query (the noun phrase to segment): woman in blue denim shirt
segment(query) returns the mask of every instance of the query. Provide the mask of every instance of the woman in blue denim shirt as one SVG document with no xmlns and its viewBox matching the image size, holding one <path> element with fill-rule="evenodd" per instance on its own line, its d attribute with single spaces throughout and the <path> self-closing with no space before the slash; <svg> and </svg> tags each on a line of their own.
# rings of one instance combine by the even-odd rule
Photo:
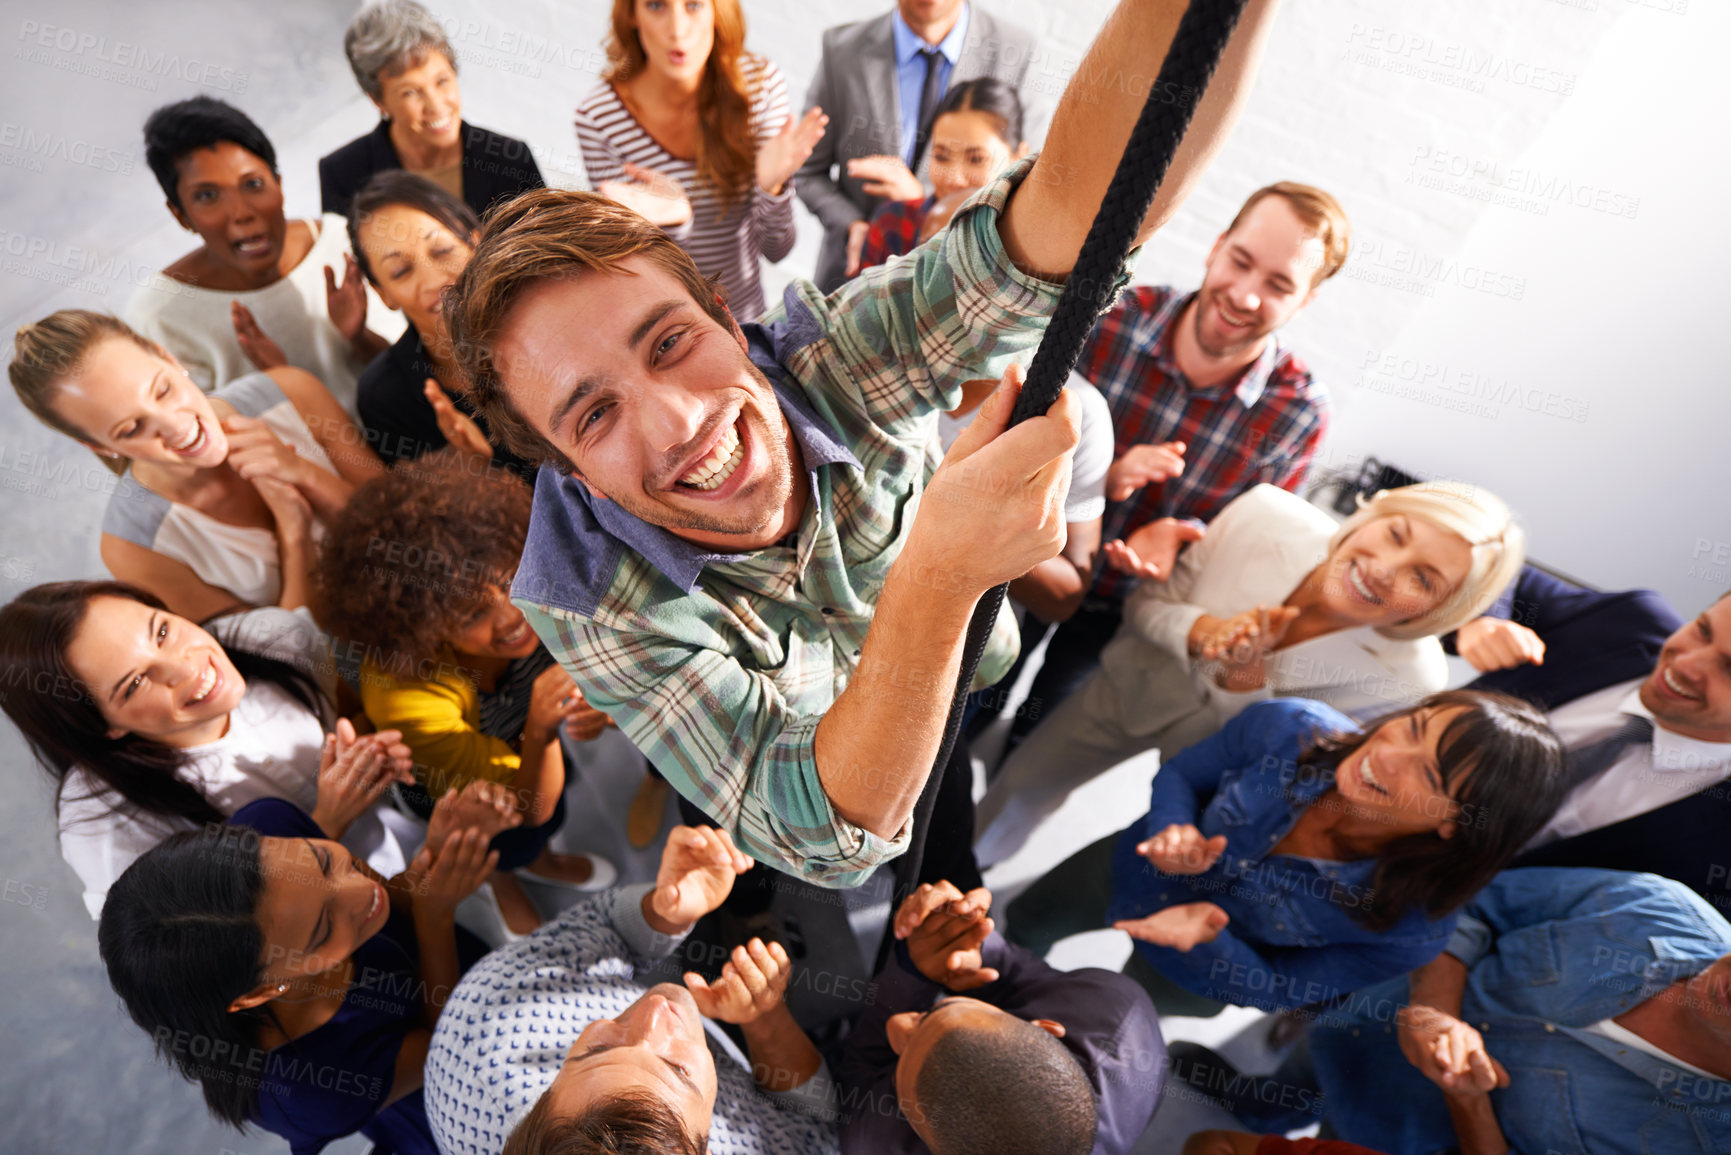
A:
<svg viewBox="0 0 1731 1155">
<path fill-rule="evenodd" d="M 1561 746 L 1540 712 L 1519 700 L 1494 694 L 1450 690 L 1362 727 L 1318 701 L 1285 698 L 1257 704 L 1162 767 L 1154 778 L 1150 813 L 1128 829 L 1088 847 L 1031 888 L 1010 909 L 1010 937 L 1039 952 L 1063 936 L 1109 923 L 1132 934 L 1145 967 L 1130 967 L 1166 1012 L 1211 1013 L 1222 1002 L 1278 1011 L 1328 1001 L 1423 964 L 1443 950 L 1457 911 L 1544 825 L 1562 799 Z M 1202 999 L 1185 1001 L 1172 986 Z"/>
</svg>

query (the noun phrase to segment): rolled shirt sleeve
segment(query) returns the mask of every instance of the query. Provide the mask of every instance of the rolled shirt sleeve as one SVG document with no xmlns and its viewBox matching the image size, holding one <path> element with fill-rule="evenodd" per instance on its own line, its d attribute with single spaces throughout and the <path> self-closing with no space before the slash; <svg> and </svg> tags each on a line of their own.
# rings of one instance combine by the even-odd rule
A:
<svg viewBox="0 0 1731 1155">
<path fill-rule="evenodd" d="M 801 714 L 791 709 L 773 679 L 726 654 L 645 634 L 629 634 L 523 604 L 532 626 L 579 684 L 588 703 L 611 717 L 677 791 L 729 832 L 744 852 L 823 887 L 857 886 L 874 867 L 906 851 L 911 833 L 908 824 L 888 841 L 838 816 L 819 778 L 813 739 L 822 714 Z"/>
</svg>

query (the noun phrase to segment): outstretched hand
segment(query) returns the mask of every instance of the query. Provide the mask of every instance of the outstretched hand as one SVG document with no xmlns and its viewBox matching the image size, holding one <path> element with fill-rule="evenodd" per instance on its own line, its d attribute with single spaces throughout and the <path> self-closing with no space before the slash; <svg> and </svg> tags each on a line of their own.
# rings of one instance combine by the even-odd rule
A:
<svg viewBox="0 0 1731 1155">
<path fill-rule="evenodd" d="M 368 307 L 363 276 L 353 255 L 346 254 L 343 278 L 339 285 L 335 271 L 328 265 L 324 267 L 328 315 L 333 325 L 346 340 L 353 344 L 364 331 Z"/>
<path fill-rule="evenodd" d="M 797 118 L 789 116 L 776 136 L 757 145 L 756 180 L 759 187 L 769 195 L 779 195 L 785 185 L 805 162 L 825 132 L 829 119 L 821 108 L 813 107 Z"/>
<path fill-rule="evenodd" d="M 231 302 L 231 322 L 241 349 L 256 369 L 262 371 L 287 365 L 288 361 L 280 346 L 263 331 L 248 308 L 236 299 Z"/>
<path fill-rule="evenodd" d="M 668 927 L 684 928 L 720 906 L 730 892 L 736 876 L 752 866 L 752 860 L 736 848 L 728 832 L 714 827 L 678 826 L 670 833 L 663 854 L 655 886 L 649 897 L 649 910 L 666 925 L 656 928 L 666 933 L 676 933 Z"/>
<path fill-rule="evenodd" d="M 1195 519 L 1161 518 L 1139 527 L 1125 539 L 1108 542 L 1104 547 L 1105 561 L 1113 568 L 1129 576 L 1145 580 L 1165 580 L 1171 575 L 1178 554 L 1184 545 L 1202 540 L 1206 532 L 1205 524 Z"/>
<path fill-rule="evenodd" d="M 1136 847 L 1137 852 L 1161 871 L 1170 874 L 1200 874 L 1210 870 L 1228 845 L 1224 834 L 1206 839 L 1194 824 L 1171 824 Z"/>
<path fill-rule="evenodd" d="M 1229 922 L 1227 913 L 1217 905 L 1207 902 L 1195 902 L 1169 907 L 1139 919 L 1117 921 L 1113 925 L 1138 940 L 1186 952 L 1198 945 L 1212 941 Z"/>
<path fill-rule="evenodd" d="M 743 1025 L 782 1005 L 791 973 L 791 961 L 780 942 L 765 943 L 755 936 L 746 944 L 735 948 L 717 980 L 711 984 L 694 971 L 682 976 L 701 1014 L 717 1021 Z"/>
</svg>

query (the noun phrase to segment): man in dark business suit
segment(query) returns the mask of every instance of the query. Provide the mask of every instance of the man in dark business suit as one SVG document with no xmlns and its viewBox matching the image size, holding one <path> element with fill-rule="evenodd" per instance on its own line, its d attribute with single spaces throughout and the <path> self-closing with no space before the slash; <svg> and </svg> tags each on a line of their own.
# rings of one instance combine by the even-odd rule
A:
<svg viewBox="0 0 1731 1155">
<path fill-rule="evenodd" d="M 898 0 L 897 9 L 878 17 L 825 30 L 821 58 L 804 106 L 821 108 L 829 115 L 829 128 L 793 180 L 800 199 L 822 222 L 825 232 L 814 281 L 827 294 L 845 281 L 850 250 L 856 261 L 870 215 L 882 200 L 886 186 L 869 169 L 850 175 L 848 162 L 870 158 L 896 160 L 923 179 L 926 170 L 925 141 L 937 104 L 951 83 L 991 75 L 1017 88 L 1023 102 L 1025 133 L 1037 149 L 1046 119 L 1032 34 L 963 0 Z M 1054 93 L 1062 88 L 1063 76 L 1048 76 Z"/>
<path fill-rule="evenodd" d="M 1505 667 L 1482 675 L 1470 688 L 1510 692 L 1546 707 L 1566 749 L 1566 768 L 1576 779 L 1562 807 L 1514 866 L 1580 866 L 1655 873 L 1681 881 L 1721 908 L 1731 912 L 1731 685 L 1731 597 L 1722 597 L 1686 624 L 1658 594 L 1645 590 L 1605 593 L 1586 591 L 1528 567 L 1515 588 L 1510 616 L 1543 639 L 1535 665 L 1519 630 L 1481 619 L 1464 629 L 1459 648 L 1504 645 Z M 1474 665 L 1491 666 L 1481 653 Z"/>
</svg>

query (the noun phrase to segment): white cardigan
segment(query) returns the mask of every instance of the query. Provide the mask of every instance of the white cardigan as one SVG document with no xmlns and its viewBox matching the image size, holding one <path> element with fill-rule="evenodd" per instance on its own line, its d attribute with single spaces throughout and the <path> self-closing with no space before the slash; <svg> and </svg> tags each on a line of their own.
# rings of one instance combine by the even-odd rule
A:
<svg viewBox="0 0 1731 1155">
<path fill-rule="evenodd" d="M 1201 704 L 1213 706 L 1220 726 L 1251 703 L 1273 696 L 1315 698 L 1361 720 L 1411 703 L 1445 687 L 1449 672 L 1438 639 L 1392 640 L 1366 627 L 1330 632 L 1271 654 L 1263 688 L 1241 694 L 1223 690 L 1188 657 L 1189 630 L 1203 614 L 1226 618 L 1262 605 L 1278 606 L 1327 555 L 1327 545 L 1339 526 L 1328 514 L 1290 492 L 1262 483 L 1229 503 L 1209 525 L 1204 539 L 1184 550 L 1167 582 L 1142 582 L 1126 600 L 1123 626 L 1102 653 L 1102 665 L 1118 694 L 1121 718 L 1131 732 L 1150 733 Z"/>
</svg>

